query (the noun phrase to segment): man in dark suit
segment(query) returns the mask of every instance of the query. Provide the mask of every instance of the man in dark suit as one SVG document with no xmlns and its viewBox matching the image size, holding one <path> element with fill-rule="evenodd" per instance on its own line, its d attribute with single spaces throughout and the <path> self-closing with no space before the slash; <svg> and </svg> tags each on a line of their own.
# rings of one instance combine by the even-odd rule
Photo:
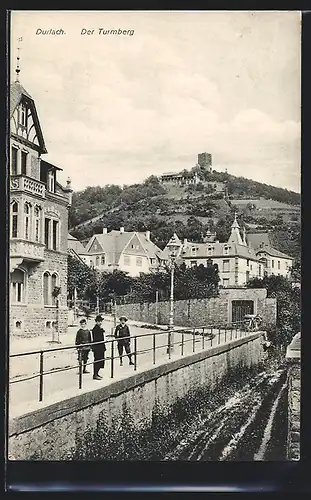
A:
<svg viewBox="0 0 311 500">
<path fill-rule="evenodd" d="M 128 325 L 126 325 L 127 319 L 127 318 L 123 316 L 118 320 L 120 320 L 120 324 L 116 326 L 115 332 L 115 336 L 118 340 L 118 349 L 120 360 L 120 366 L 124 365 L 122 359 L 123 355 L 123 348 L 128 356 L 130 365 L 135 365 L 132 361 L 130 346 L 130 331 Z"/>
<path fill-rule="evenodd" d="M 106 347 L 104 341 L 104 330 L 101 325 L 102 325 L 103 318 L 98 314 L 95 319 L 95 325 L 93 328 L 91 333 L 93 346 L 92 347 L 94 357 L 93 370 L 93 380 L 100 380 L 103 378 L 99 374 L 99 369 L 104 368 L 105 362 L 105 355 Z M 100 342 L 100 345 L 95 343 Z"/>
</svg>

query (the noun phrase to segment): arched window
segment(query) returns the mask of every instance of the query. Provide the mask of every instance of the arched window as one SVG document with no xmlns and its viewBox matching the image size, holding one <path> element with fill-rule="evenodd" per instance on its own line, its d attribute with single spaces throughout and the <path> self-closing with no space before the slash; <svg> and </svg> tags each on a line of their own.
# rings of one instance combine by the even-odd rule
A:
<svg viewBox="0 0 311 500">
<path fill-rule="evenodd" d="M 51 291 L 52 293 L 54 289 L 57 285 L 57 276 L 54 272 L 51 277 Z M 52 294 L 52 304 L 55 305 L 56 303 L 56 299 Z"/>
<path fill-rule="evenodd" d="M 59 278 L 57 273 L 53 272 L 52 275 L 49 271 L 45 271 L 43 275 L 43 297 L 44 305 L 56 305 L 56 297 L 53 296 L 53 292 L 56 286 L 57 288 L 59 283 Z"/>
<path fill-rule="evenodd" d="M 44 305 L 49 305 L 50 291 L 49 282 L 50 284 L 50 274 L 49 272 L 45 272 L 43 276 L 43 293 Z"/>
<path fill-rule="evenodd" d="M 11 236 L 12 238 L 16 238 L 18 235 L 18 204 L 15 200 L 11 205 Z"/>
<path fill-rule="evenodd" d="M 15 269 L 11 275 L 11 302 L 14 303 L 23 303 L 25 300 L 25 274 L 22 270 L 18 269 Z"/>
<path fill-rule="evenodd" d="M 34 238 L 36 242 L 40 242 L 41 238 L 41 207 L 39 206 L 35 206 L 34 209 L 34 229 L 35 235 L 34 233 Z"/>
<path fill-rule="evenodd" d="M 25 239 L 30 239 L 30 220 L 31 206 L 27 201 L 24 205 L 24 235 Z"/>
</svg>

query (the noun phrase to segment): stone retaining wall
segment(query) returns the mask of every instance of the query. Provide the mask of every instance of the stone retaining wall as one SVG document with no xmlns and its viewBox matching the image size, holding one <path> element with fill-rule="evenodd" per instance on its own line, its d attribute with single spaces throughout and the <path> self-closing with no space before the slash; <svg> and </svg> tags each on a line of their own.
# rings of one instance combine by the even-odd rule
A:
<svg viewBox="0 0 311 500">
<path fill-rule="evenodd" d="M 222 326 L 232 322 L 232 300 L 254 300 L 254 313 L 260 315 L 263 319 L 265 329 L 276 324 L 276 298 L 267 298 L 267 290 L 263 288 L 259 289 L 251 289 L 237 288 L 235 289 L 221 289 L 218 297 L 213 298 L 183 300 L 175 301 L 174 306 L 174 323 L 179 326 L 199 326 L 212 324 Z M 169 320 L 169 309 L 170 305 L 169 300 L 157 303 L 141 303 L 117 305 L 117 316 L 124 315 L 132 320 L 143 321 L 149 323 L 168 324 Z"/>
<path fill-rule="evenodd" d="M 262 339 L 263 332 L 257 332 L 238 340 L 168 362 L 97 389 L 45 407 L 33 412 L 16 418 L 9 422 L 9 458 L 13 460 L 68 460 L 75 456 L 78 447 L 87 447 L 89 443 L 86 437 L 87 433 L 95 432 L 101 422 L 114 433 L 119 436 L 117 426 L 130 415 L 136 430 L 151 425 L 153 413 L 156 407 L 161 409 L 162 414 L 168 413 L 173 404 L 204 388 L 213 391 L 228 373 L 234 374 L 235 370 L 257 366 L 263 358 Z M 123 446 L 122 439 L 118 438 L 117 446 Z"/>
<path fill-rule="evenodd" d="M 292 363 L 288 369 L 288 432 L 287 455 L 288 460 L 300 460 L 300 393 L 301 373 L 299 360 Z"/>
</svg>

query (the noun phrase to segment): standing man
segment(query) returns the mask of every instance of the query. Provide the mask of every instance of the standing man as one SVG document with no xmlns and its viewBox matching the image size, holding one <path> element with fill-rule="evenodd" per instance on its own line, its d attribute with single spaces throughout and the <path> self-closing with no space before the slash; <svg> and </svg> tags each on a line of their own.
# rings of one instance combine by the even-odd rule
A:
<svg viewBox="0 0 311 500">
<path fill-rule="evenodd" d="M 75 344 L 78 350 L 78 360 L 83 362 L 83 373 L 89 373 L 86 368 L 89 354 L 90 350 L 90 345 L 84 345 L 91 343 L 91 335 L 90 331 L 87 327 L 87 322 L 83 317 L 80 321 L 80 328 L 77 332 L 76 337 Z"/>
<path fill-rule="evenodd" d="M 130 331 L 128 325 L 126 325 L 127 319 L 125 316 L 123 316 L 119 318 L 120 324 L 116 326 L 115 332 L 115 336 L 118 340 L 118 351 L 120 359 L 120 366 L 124 365 L 123 364 L 122 358 L 123 354 L 123 348 L 124 348 L 127 355 L 128 355 L 129 361 L 129 365 L 134 365 L 131 358 L 130 341 Z"/>
<path fill-rule="evenodd" d="M 99 369 L 104 368 L 105 362 L 105 355 L 106 347 L 104 341 L 104 330 L 101 325 L 102 325 L 103 318 L 98 314 L 95 319 L 95 325 L 92 330 L 92 341 L 95 345 L 92 346 L 93 353 L 94 357 L 93 370 L 93 380 L 100 380 L 103 378 L 99 374 Z M 101 342 L 100 344 L 96 344 L 97 342 Z"/>
</svg>

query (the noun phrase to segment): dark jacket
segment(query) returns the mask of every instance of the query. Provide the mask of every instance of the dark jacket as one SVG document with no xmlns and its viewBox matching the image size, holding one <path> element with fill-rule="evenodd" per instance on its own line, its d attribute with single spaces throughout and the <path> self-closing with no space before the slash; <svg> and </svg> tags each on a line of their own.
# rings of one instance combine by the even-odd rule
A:
<svg viewBox="0 0 311 500">
<path fill-rule="evenodd" d="M 116 326 L 115 333 L 115 337 L 121 339 L 125 337 L 129 337 L 130 335 L 130 331 L 128 325 L 125 324 L 125 325 L 120 324 Z M 127 340 L 129 340 L 128 338 Z"/>
<path fill-rule="evenodd" d="M 92 342 L 103 342 L 102 344 L 99 344 L 92 346 L 92 350 L 95 351 L 106 351 L 106 347 L 104 341 L 104 336 L 105 330 L 97 325 L 95 325 L 92 330 Z"/>
<path fill-rule="evenodd" d="M 81 346 L 80 348 L 83 350 L 85 350 L 89 351 L 90 350 L 90 346 L 83 346 L 83 344 L 86 344 L 91 343 L 91 334 L 89 330 L 80 328 L 77 332 L 76 337 L 75 343 L 77 346 Z"/>
</svg>

